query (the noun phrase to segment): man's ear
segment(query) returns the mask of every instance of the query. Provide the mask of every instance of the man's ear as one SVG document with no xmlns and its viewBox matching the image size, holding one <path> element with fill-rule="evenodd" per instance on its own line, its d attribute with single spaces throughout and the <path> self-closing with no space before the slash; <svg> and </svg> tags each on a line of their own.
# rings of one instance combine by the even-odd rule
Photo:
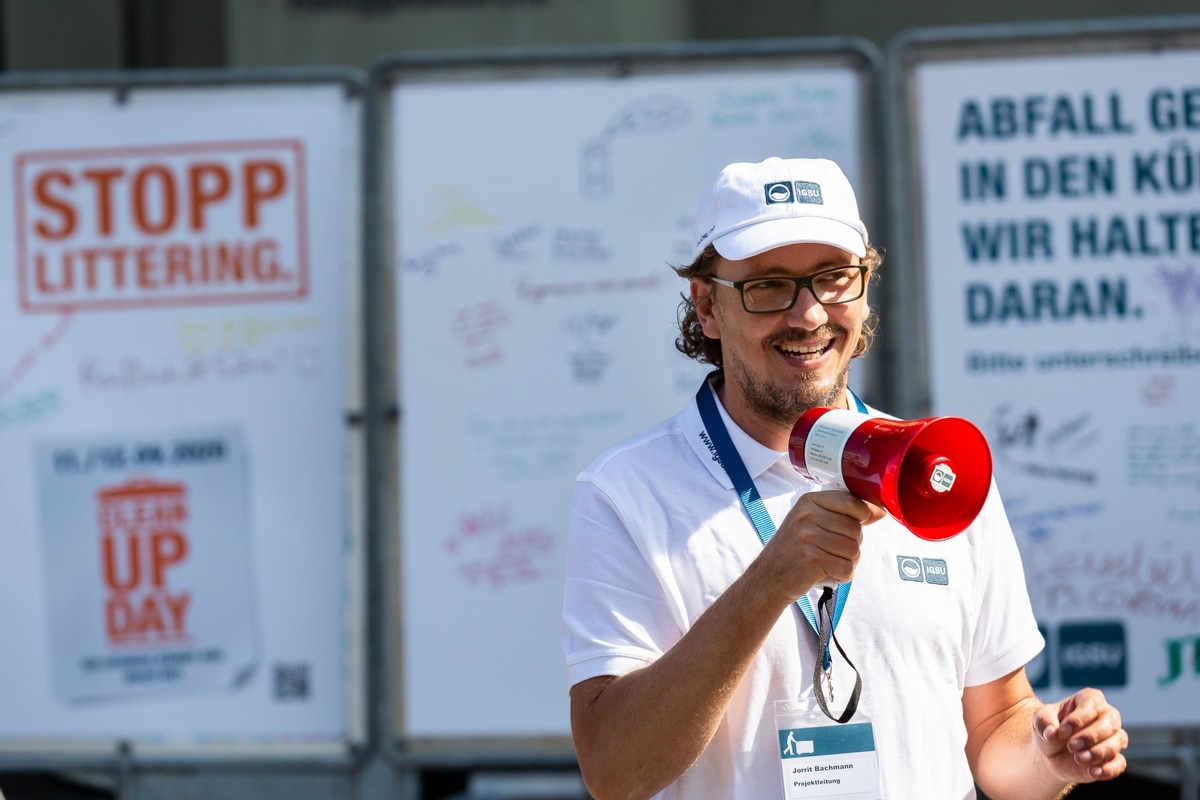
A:
<svg viewBox="0 0 1200 800">
<path fill-rule="evenodd" d="M 720 339 L 720 324 L 714 306 L 715 301 L 713 296 L 714 284 L 700 278 L 691 278 L 689 287 L 691 299 L 696 310 L 697 317 L 706 336 L 712 339 Z"/>
</svg>

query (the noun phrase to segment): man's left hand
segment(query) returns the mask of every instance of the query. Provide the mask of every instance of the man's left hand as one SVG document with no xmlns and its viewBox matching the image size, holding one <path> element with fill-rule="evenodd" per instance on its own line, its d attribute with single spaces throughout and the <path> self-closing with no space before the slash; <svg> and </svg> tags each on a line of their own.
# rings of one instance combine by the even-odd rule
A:
<svg viewBox="0 0 1200 800">
<path fill-rule="evenodd" d="M 1086 687 L 1060 702 L 1043 705 L 1035 711 L 1032 720 L 1032 734 L 1036 747 L 1045 758 L 1050 771 L 1061 779 L 1073 783 L 1086 783 L 1114 779 L 1126 770 L 1126 760 L 1123 754 L 1129 743 L 1128 733 L 1123 729 L 1119 711 L 1108 703 L 1103 693 L 1096 689 Z"/>
</svg>

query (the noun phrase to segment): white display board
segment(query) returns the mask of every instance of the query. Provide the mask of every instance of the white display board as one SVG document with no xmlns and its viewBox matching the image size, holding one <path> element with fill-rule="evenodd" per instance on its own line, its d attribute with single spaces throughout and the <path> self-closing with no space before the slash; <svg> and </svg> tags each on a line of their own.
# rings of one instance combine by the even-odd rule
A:
<svg viewBox="0 0 1200 800">
<path fill-rule="evenodd" d="M 292 85 L 240 84 L 146 88 L 7 88 L 0 93 L 0 550 L 0 625 L 5 679 L 0 682 L 0 751 L 41 742 L 42 752 L 123 740 L 137 752 L 165 747 L 181 751 L 297 744 L 343 750 L 353 734 L 349 660 L 353 647 L 348 553 L 345 305 L 359 267 L 357 228 L 359 105 L 337 81 Z"/>
<path fill-rule="evenodd" d="M 1022 550 L 1027 584 L 1049 648 L 1030 668 L 1031 679 L 1046 697 L 1083 685 L 1099 686 L 1119 707 L 1127 726 L 1200 723 L 1200 284 L 1200 49 L 1141 47 L 1130 34 L 1128 45 L 1112 34 L 1104 51 L 1078 36 L 1073 53 L 1022 45 L 989 38 L 937 58 L 923 58 L 919 42 L 905 54 L 907 93 L 899 100 L 910 132 L 914 189 L 919 196 L 919 268 L 923 270 L 933 412 L 970 417 L 984 429 L 993 449 L 996 477 Z"/>
<path fill-rule="evenodd" d="M 399 511 L 402 653 L 392 682 L 403 693 L 397 733 L 410 739 L 552 737 L 569 733 L 568 692 L 560 643 L 564 539 L 574 475 L 605 448 L 677 411 L 692 398 L 707 370 L 676 352 L 676 310 L 686 285 L 670 268 L 691 261 L 692 216 L 701 196 L 725 164 L 774 156 L 826 156 L 842 163 L 869 213 L 875 194 L 865 164 L 863 127 L 869 125 L 866 58 L 852 51 L 809 64 L 802 57 L 718 60 L 640 72 L 635 60 L 631 75 L 570 74 L 569 66 L 553 64 L 482 78 L 400 79 L 388 90 L 399 400 Z"/>
</svg>

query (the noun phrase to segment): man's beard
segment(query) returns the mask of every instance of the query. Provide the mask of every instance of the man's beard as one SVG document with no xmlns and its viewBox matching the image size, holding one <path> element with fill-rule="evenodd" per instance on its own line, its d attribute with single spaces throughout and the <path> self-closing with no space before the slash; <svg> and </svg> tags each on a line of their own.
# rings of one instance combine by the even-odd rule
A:
<svg viewBox="0 0 1200 800">
<path fill-rule="evenodd" d="M 837 376 L 829 390 L 825 392 L 818 383 L 820 377 L 807 374 L 802 376 L 799 386 L 784 386 L 756 378 L 740 360 L 732 360 L 724 365 L 730 379 L 736 382 L 752 410 L 766 418 L 783 425 L 792 426 L 804 412 L 814 407 L 841 407 L 848 379 L 849 365 Z M 768 346 L 773 347 L 780 342 L 771 342 Z"/>
</svg>

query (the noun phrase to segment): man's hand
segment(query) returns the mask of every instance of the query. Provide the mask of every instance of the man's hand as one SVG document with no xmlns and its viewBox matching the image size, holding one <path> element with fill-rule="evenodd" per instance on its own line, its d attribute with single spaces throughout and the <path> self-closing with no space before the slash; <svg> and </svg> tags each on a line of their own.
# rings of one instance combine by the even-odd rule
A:
<svg viewBox="0 0 1200 800">
<path fill-rule="evenodd" d="M 1122 752 L 1129 745 L 1129 736 L 1122 727 L 1119 710 L 1108 704 L 1103 692 L 1088 687 L 1059 702 L 1043 705 L 1034 712 L 1032 719 L 1032 736 L 1037 749 L 1045 758 L 1050 771 L 1060 779 L 1073 783 L 1087 783 L 1115 778 L 1126 770 L 1126 760 Z"/>
<path fill-rule="evenodd" d="M 777 532 L 760 555 L 757 566 L 762 569 L 765 584 L 786 597 L 792 603 L 816 584 L 827 582 L 845 582 L 852 578 L 860 555 L 864 526 L 875 522 L 887 514 L 884 510 L 841 490 L 825 490 L 804 493 L 782 522 Z"/>
</svg>

